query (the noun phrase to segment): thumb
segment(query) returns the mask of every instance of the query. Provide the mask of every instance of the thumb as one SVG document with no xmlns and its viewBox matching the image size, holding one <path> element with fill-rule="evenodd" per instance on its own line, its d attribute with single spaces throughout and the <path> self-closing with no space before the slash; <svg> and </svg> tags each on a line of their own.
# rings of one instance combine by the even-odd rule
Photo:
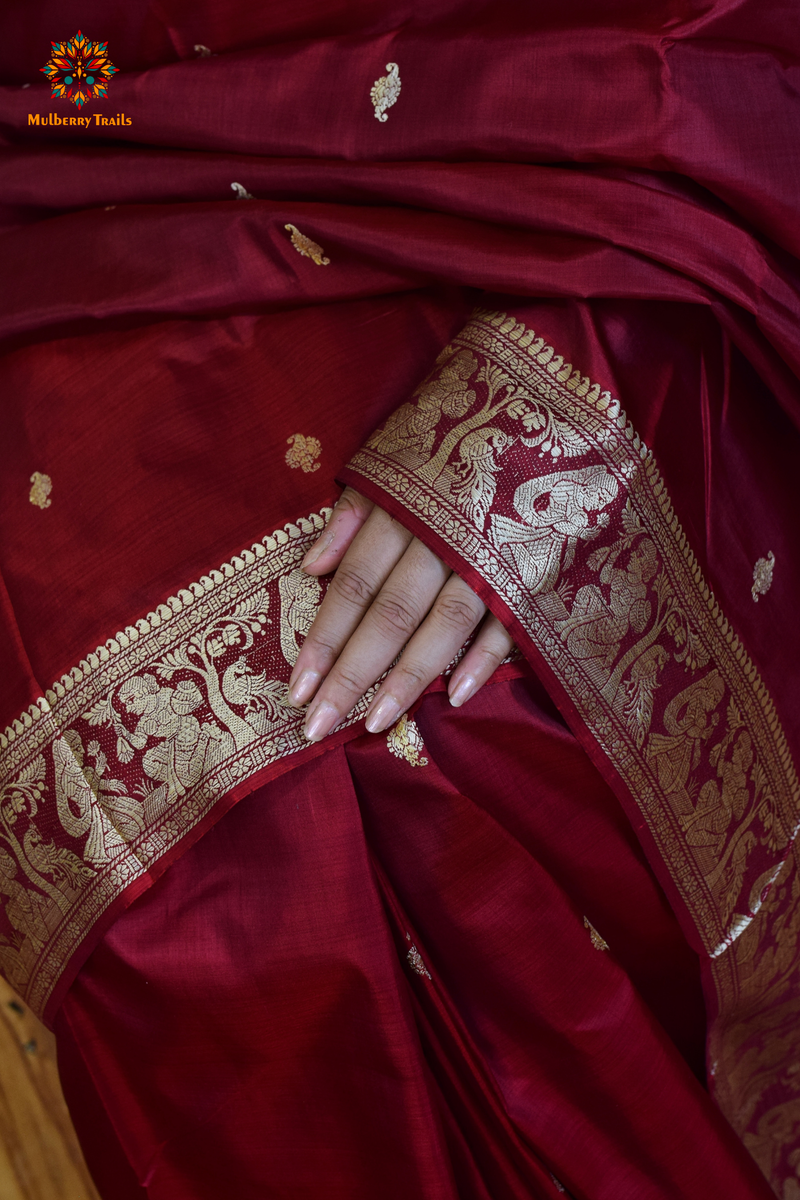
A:
<svg viewBox="0 0 800 1200">
<path fill-rule="evenodd" d="M 351 487 L 346 487 L 334 508 L 325 530 L 307 552 L 301 564 L 301 569 L 313 575 L 327 574 L 335 569 L 357 533 L 366 520 L 375 505 Z"/>
</svg>

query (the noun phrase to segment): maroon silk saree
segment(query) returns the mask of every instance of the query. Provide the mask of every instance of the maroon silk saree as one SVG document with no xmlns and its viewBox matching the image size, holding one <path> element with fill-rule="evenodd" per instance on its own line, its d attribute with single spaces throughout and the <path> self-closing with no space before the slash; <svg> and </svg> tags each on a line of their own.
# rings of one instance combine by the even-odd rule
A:
<svg viewBox="0 0 800 1200">
<path fill-rule="evenodd" d="M 3 405 L 0 782 L 0 965 L 11 982 L 57 1030 L 65 1092 L 103 1197 L 380 1197 L 676 1197 L 800 1195 L 796 832 L 798 720 L 795 497 L 799 417 L 796 27 L 781 4 L 566 5 L 539 15 L 518 4 L 302 5 L 283 15 L 175 2 L 65 15 L 63 5 L 3 17 L 0 382 Z M 363 733 L 367 697 L 322 745 L 307 745 L 284 686 L 326 586 L 298 570 L 344 481 L 372 497 L 464 576 L 513 633 L 522 654 L 460 711 L 450 709 L 441 680 L 387 736 Z M 80 29 L 106 47 L 118 71 L 81 107 L 36 81 L 53 43 Z"/>
</svg>

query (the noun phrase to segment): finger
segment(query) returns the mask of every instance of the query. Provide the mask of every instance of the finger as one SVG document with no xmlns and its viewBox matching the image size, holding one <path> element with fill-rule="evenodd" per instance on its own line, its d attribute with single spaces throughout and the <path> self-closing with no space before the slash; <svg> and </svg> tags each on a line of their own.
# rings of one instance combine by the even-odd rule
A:
<svg viewBox="0 0 800 1200">
<path fill-rule="evenodd" d="M 418 697 L 425 689 L 447 666 L 483 617 L 486 610 L 482 601 L 461 578 L 453 573 L 440 591 L 427 617 L 406 647 L 398 663 L 381 686 L 368 711 L 366 725 L 369 732 L 379 732 L 389 727 Z"/>
<path fill-rule="evenodd" d="M 355 538 L 332 579 L 326 595 L 300 651 L 289 681 L 288 698 L 291 704 L 298 707 L 309 701 L 324 677 L 328 673 L 387 578 L 403 556 L 413 536 L 380 508 L 374 508 Z"/>
<path fill-rule="evenodd" d="M 336 568 L 358 532 L 369 516 L 374 506 L 372 502 L 350 487 L 346 487 L 334 508 L 325 529 L 315 543 L 310 547 L 301 563 L 301 569 L 313 575 L 327 574 Z"/>
<path fill-rule="evenodd" d="M 478 633 L 475 639 L 454 671 L 449 682 L 448 691 L 451 705 L 459 707 L 472 697 L 489 678 L 514 648 L 513 640 L 507 631 L 493 614 L 489 614 Z"/>
<path fill-rule="evenodd" d="M 450 573 L 449 569 L 422 543 L 414 539 L 378 594 L 322 684 L 309 708 L 305 726 L 306 737 L 313 741 L 320 740 L 337 725 L 392 662 L 418 626 L 422 623 Z"/>
</svg>

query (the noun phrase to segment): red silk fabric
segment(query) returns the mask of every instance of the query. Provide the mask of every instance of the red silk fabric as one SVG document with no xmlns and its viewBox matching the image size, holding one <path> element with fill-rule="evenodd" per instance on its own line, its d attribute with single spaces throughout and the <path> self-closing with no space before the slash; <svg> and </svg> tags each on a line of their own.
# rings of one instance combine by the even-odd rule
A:
<svg viewBox="0 0 800 1200">
<path fill-rule="evenodd" d="M 527 676 L 490 686 L 458 713 L 441 693 L 426 698 L 416 715 L 428 762 L 421 768 L 388 754 L 385 736 L 365 736 L 276 780 L 242 802 L 116 922 L 69 992 L 56 1023 L 66 1089 L 95 1176 L 102 1181 L 114 1176 L 118 1142 L 151 1200 L 213 1200 L 223 1193 L 254 1200 L 265 1195 L 370 1200 L 376 1196 L 507 1200 L 558 1196 L 550 1171 L 576 1197 L 700 1198 L 711 1193 L 766 1199 L 769 1189 L 679 1052 L 702 1076 L 704 1019 L 697 964 L 621 810 L 534 679 Z M 116 1134 L 92 1124 L 97 1094 Z M 584 923 L 585 914 L 611 947 L 596 950 Z M 413 971 L 406 955 L 413 944 L 431 978 Z"/>
<path fill-rule="evenodd" d="M 410 394 L 477 301 L 526 306 L 527 319 L 618 395 L 659 461 L 695 554 L 774 696 L 791 745 L 798 746 L 797 579 L 794 529 L 800 360 L 798 265 L 797 21 L 788 3 L 567 3 L 540 12 L 516 3 L 299 3 L 280 13 L 269 6 L 137 2 L 122 6 L 44 4 L 0 16 L 0 247 L 0 498 L 0 730 L 99 643 L 259 537 L 335 500 L 337 474 L 371 431 Z M 434 695 L 419 710 L 437 784 L 385 753 L 385 739 L 358 741 L 304 764 L 246 799 L 109 928 L 98 920 L 64 976 L 64 987 L 100 940 L 59 1015 L 65 1084 L 93 1168 L 110 1200 L 145 1194 L 160 1198 L 266 1194 L 515 1197 L 552 1194 L 550 1169 L 579 1197 L 769 1194 L 680 1055 L 702 1073 L 696 965 L 614 801 L 554 714 L 520 684 L 500 684 L 456 717 Z M 51 42 L 81 29 L 106 41 L 119 73 L 91 113 L 127 113 L 131 126 L 79 129 L 29 126 L 28 113 L 75 115 L 40 80 Z M 403 88 L 385 123 L 376 121 L 368 93 L 395 60 Z M 286 441 L 299 432 L 322 443 L 319 471 L 287 470 Z M 770 549 L 779 563 L 768 604 L 750 600 L 752 563 Z M 291 222 L 325 249 L 325 268 L 297 254 L 284 227 Z M 44 512 L 27 501 L 34 470 L 53 478 L 53 504 Z M 407 974 L 404 920 L 434 978 Z M 581 922 L 586 913 L 612 950 L 595 951 Z M 234 180 L 254 199 L 233 199 Z"/>
</svg>

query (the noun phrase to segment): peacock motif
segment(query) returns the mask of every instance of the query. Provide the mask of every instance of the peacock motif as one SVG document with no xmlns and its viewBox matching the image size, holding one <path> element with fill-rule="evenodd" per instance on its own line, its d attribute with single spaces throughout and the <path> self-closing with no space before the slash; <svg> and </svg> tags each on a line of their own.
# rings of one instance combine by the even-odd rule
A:
<svg viewBox="0 0 800 1200">
<path fill-rule="evenodd" d="M 510 434 L 490 426 L 471 431 L 461 442 L 459 448 L 459 459 L 452 468 L 450 493 L 468 517 L 478 528 L 483 529 L 487 515 L 495 497 L 496 487 L 497 457 L 515 441 Z"/>
</svg>

